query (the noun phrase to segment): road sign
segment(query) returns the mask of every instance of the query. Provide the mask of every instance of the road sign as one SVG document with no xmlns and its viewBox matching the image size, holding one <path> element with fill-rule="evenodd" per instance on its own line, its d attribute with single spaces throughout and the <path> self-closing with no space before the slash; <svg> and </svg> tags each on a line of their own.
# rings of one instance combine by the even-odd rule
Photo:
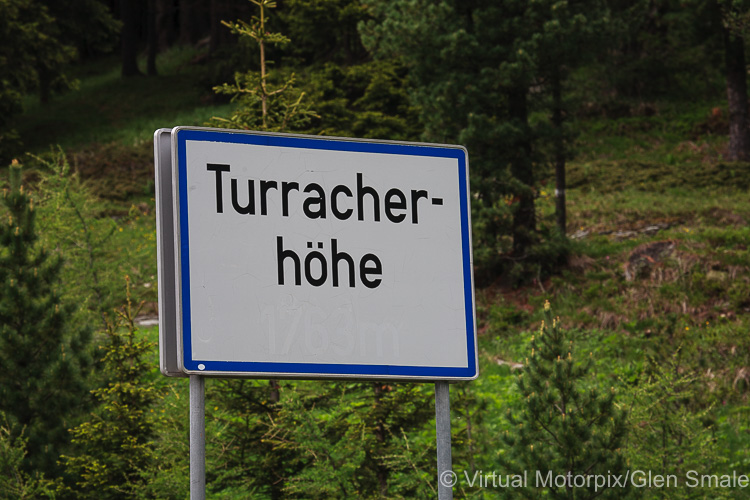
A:
<svg viewBox="0 0 750 500">
<path fill-rule="evenodd" d="M 467 155 L 462 147 L 180 127 L 156 132 L 157 180 L 168 155 L 171 160 L 171 210 L 165 200 L 156 204 L 160 223 L 160 278 L 173 282 L 159 285 L 164 294 L 174 294 L 174 310 L 160 312 L 175 319 L 174 325 L 164 324 L 162 371 L 168 375 L 186 374 L 292 378 L 375 378 L 437 380 L 474 379 L 477 375 Z M 163 176 L 157 196 L 168 197 Z M 174 247 L 173 263 L 168 261 L 170 244 Z"/>
</svg>

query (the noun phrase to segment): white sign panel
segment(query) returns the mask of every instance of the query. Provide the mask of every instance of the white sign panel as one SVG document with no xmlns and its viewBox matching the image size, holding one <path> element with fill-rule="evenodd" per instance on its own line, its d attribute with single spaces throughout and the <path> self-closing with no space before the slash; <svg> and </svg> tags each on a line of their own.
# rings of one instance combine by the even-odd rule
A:
<svg viewBox="0 0 750 500">
<path fill-rule="evenodd" d="M 439 380 L 476 378 L 477 362 L 472 272 L 467 153 L 462 147 L 353 140 L 178 127 L 172 131 L 174 194 L 178 350 L 180 368 L 187 373 L 268 377 L 337 377 Z"/>
</svg>

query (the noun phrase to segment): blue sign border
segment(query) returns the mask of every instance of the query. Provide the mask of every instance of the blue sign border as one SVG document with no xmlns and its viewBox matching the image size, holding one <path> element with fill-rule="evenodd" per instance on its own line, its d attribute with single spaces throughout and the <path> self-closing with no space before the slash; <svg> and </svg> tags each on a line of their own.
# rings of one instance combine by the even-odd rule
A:
<svg viewBox="0 0 750 500">
<path fill-rule="evenodd" d="M 186 371 L 206 375 L 239 374 L 254 377 L 265 376 L 299 378 L 347 377 L 408 379 L 415 378 L 430 380 L 473 379 L 478 375 L 476 352 L 476 328 L 474 314 L 470 219 L 467 181 L 468 177 L 466 152 L 462 147 L 352 140 L 337 138 L 292 136 L 283 134 L 275 135 L 252 132 L 176 128 L 179 205 L 179 252 L 181 280 L 181 295 L 183 366 Z M 190 255 L 187 201 L 187 170 L 186 145 L 187 141 L 197 141 L 274 146 L 278 147 L 449 158 L 458 160 L 458 177 L 460 196 L 460 212 L 462 243 L 466 329 L 467 367 L 458 367 L 344 364 L 290 363 L 274 362 L 233 362 L 198 360 L 192 358 L 190 277 L 189 264 Z"/>
</svg>

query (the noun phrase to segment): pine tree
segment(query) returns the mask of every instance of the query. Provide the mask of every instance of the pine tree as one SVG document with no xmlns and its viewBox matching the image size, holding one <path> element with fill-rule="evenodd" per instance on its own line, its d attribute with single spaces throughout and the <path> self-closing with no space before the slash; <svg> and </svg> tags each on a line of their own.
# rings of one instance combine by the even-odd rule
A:
<svg viewBox="0 0 750 500">
<path fill-rule="evenodd" d="M 295 77 L 293 73 L 277 85 L 272 84 L 275 76 L 268 67 L 274 63 L 266 56 L 269 46 L 283 46 L 290 42 L 289 38 L 280 33 L 267 31 L 268 10 L 276 7 L 276 2 L 272 0 L 249 0 L 258 7 L 259 17 L 253 17 L 251 24 L 241 20 L 234 22 L 221 22 L 235 34 L 252 40 L 258 45 L 260 74 L 253 71 L 235 74 L 235 82 L 214 87 L 215 93 L 230 95 L 238 105 L 229 119 L 214 118 L 210 124 L 215 126 L 278 132 L 288 130 L 300 129 L 309 123 L 310 118 L 316 116 L 305 100 L 305 93 L 294 88 Z"/>
<path fill-rule="evenodd" d="M 418 434 L 434 414 L 432 387 L 428 385 L 385 383 L 378 381 L 369 383 L 341 382 L 322 384 L 300 384 L 284 393 L 280 410 L 276 418 L 268 423 L 264 441 L 274 446 L 276 450 L 288 453 L 287 472 L 283 485 L 285 498 L 433 498 L 432 472 L 434 468 L 434 438 L 430 440 Z"/>
<path fill-rule="evenodd" d="M 282 387 L 274 379 L 270 384 L 265 381 L 241 379 L 225 379 L 210 383 L 207 388 L 207 399 L 214 400 L 223 411 L 220 418 L 226 443 L 223 447 L 219 477 L 213 484 L 238 485 L 265 497 L 273 499 L 287 498 L 283 491 L 284 479 L 295 467 L 294 455 L 287 450 L 275 449 L 272 443 L 265 439 L 269 423 L 275 422 L 283 405 L 279 400 Z"/>
<path fill-rule="evenodd" d="M 537 335 L 532 337 L 530 354 L 523 372 L 519 377 L 518 386 L 522 399 L 520 411 L 510 418 L 515 430 L 506 432 L 504 438 L 508 451 L 502 459 L 507 474 L 522 474 L 526 470 L 529 476 L 527 487 L 505 492 L 515 497 L 536 498 L 543 494 L 545 489 L 550 498 L 582 499 L 593 498 L 624 498 L 628 492 L 629 483 L 619 487 L 597 486 L 593 480 L 582 486 L 575 486 L 574 480 L 561 481 L 547 481 L 550 471 L 553 479 L 559 475 L 581 476 L 600 475 L 606 478 L 625 474 L 625 461 L 619 449 L 626 435 L 626 414 L 615 406 L 615 394 L 613 389 L 601 395 L 595 388 L 584 388 L 590 360 L 581 362 L 575 357 L 572 342 L 552 314 L 548 301 L 545 305 L 545 318 Z"/>
<path fill-rule="evenodd" d="M 318 63 L 334 62 L 338 68 L 367 61 L 369 57 L 361 42 L 357 28 L 358 23 L 367 19 L 367 4 L 359 0 L 318 0 L 314 2 L 307 0 L 285 0 L 279 16 L 286 27 L 285 29 L 297 43 L 290 47 L 291 54 L 301 59 L 307 65 Z"/>
<path fill-rule="evenodd" d="M 134 498 L 144 487 L 144 473 L 155 464 L 154 439 L 155 419 L 148 410 L 161 395 L 154 382 L 144 380 L 144 376 L 149 370 L 146 357 L 154 347 L 154 343 L 138 336 L 134 320 L 141 308 L 132 308 L 129 279 L 127 283 L 127 303 L 108 324 L 102 360 L 104 371 L 108 379 L 106 386 L 92 391 L 99 404 L 91 419 L 71 430 L 77 453 L 61 457 L 66 470 L 76 480 L 72 490 L 76 499 L 109 499 Z M 125 333 L 120 331 L 124 325 Z"/>
<path fill-rule="evenodd" d="M 10 169 L 10 188 L 5 191 L 2 201 L 7 217 L 0 225 L 0 411 L 5 412 L 11 421 L 14 436 L 25 435 L 28 440 L 27 445 L 26 469 L 45 473 L 53 477 L 57 471 L 56 461 L 61 450 L 69 439 L 67 430 L 88 399 L 88 390 L 84 381 L 89 365 L 88 344 L 91 333 L 87 330 L 68 332 L 67 323 L 72 313 L 72 307 L 64 305 L 56 289 L 59 283 L 60 259 L 52 257 L 38 245 L 33 202 L 21 185 L 21 167 L 14 161 Z"/>
<path fill-rule="evenodd" d="M 560 256 L 544 249 L 535 203 L 535 192 L 546 158 L 539 121 L 531 118 L 541 105 L 539 89 L 545 82 L 539 69 L 540 53 L 539 29 L 548 23 L 554 9 L 535 6 L 539 3 L 517 0 L 498 2 L 483 0 L 373 0 L 367 3 L 374 19 L 360 25 L 364 45 L 379 57 L 399 57 L 409 70 L 413 102 L 420 110 L 425 129 L 424 138 L 429 142 L 458 143 L 466 146 L 471 156 L 472 217 L 475 260 L 481 270 L 502 274 L 512 283 L 526 277 L 532 266 L 553 266 Z"/>
<path fill-rule="evenodd" d="M 539 80 L 550 99 L 546 105 L 551 113 L 551 128 L 542 139 L 551 145 L 551 157 L 555 170 L 555 211 L 558 228 L 564 236 L 567 224 L 565 191 L 566 187 L 565 173 L 566 162 L 572 155 L 573 134 L 568 125 L 571 117 L 569 99 L 565 98 L 569 91 L 567 82 L 572 71 L 597 55 L 604 53 L 609 25 L 608 9 L 602 0 L 573 0 L 568 1 L 546 0 L 529 3 L 527 19 L 535 27 L 534 34 L 527 43 L 529 52 L 534 54 Z"/>
<path fill-rule="evenodd" d="M 0 0 L 0 164 L 6 164 L 20 149 L 20 138 L 14 128 L 13 118 L 23 111 L 23 98 L 24 94 L 35 89 L 38 84 L 40 76 L 37 69 L 40 65 L 70 58 L 70 48 L 57 41 L 50 33 L 54 28 L 55 22 L 45 7 L 28 0 Z M 64 76 L 58 73 L 57 77 Z"/>
<path fill-rule="evenodd" d="M 712 407 L 700 405 L 700 392 L 705 390 L 705 380 L 703 376 L 690 373 L 691 369 L 682 362 L 682 349 L 677 349 L 671 357 L 665 360 L 651 360 L 644 371 L 642 378 L 629 394 L 633 397 L 629 419 L 632 423 L 627 449 L 631 470 L 651 471 L 655 474 L 685 478 L 688 471 L 701 471 L 706 474 L 713 472 L 725 473 L 727 461 L 715 438 L 715 428 L 710 424 Z M 702 484 L 696 486 L 681 480 L 669 490 L 669 499 L 708 498 L 734 498 L 731 490 L 725 491 Z M 656 488 L 643 490 L 643 498 L 663 498 L 663 490 Z"/>
<path fill-rule="evenodd" d="M 22 435 L 14 438 L 5 415 L 0 412 L 0 500 L 20 500 L 46 498 L 55 498 L 53 484 L 37 472 L 28 475 L 23 469 L 23 465 L 26 454 L 26 438 Z"/>
</svg>

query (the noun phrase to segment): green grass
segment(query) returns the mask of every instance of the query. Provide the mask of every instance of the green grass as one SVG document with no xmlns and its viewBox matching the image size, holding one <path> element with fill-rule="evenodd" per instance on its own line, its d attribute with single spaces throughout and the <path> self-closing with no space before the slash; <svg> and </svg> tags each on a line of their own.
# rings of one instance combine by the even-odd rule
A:
<svg viewBox="0 0 750 500">
<path fill-rule="evenodd" d="M 581 120 L 578 124 L 581 132 L 577 140 L 576 151 L 580 162 L 623 160 L 656 162 L 674 165 L 685 161 L 712 162 L 718 160 L 727 143 L 728 122 L 725 101 L 715 99 L 704 101 L 678 102 L 665 102 L 652 105 L 654 114 L 647 116 L 635 112 L 633 116 L 611 119 L 598 117 Z"/>
<path fill-rule="evenodd" d="M 174 48 L 156 58 L 160 76 L 121 78 L 119 60 L 113 59 L 84 64 L 76 68 L 74 75 L 81 81 L 78 89 L 54 97 L 45 107 L 34 96 L 26 99 L 26 111 L 19 119 L 17 129 L 27 150 L 34 152 L 44 151 L 51 145 L 60 145 L 67 150 L 74 150 L 90 144 L 116 142 L 130 147 L 151 143 L 154 130 L 160 128 L 181 125 L 202 125 L 213 116 L 229 114 L 230 104 L 215 105 L 212 92 L 201 76 L 204 66 L 191 62 L 197 54 L 194 50 Z"/>
</svg>

